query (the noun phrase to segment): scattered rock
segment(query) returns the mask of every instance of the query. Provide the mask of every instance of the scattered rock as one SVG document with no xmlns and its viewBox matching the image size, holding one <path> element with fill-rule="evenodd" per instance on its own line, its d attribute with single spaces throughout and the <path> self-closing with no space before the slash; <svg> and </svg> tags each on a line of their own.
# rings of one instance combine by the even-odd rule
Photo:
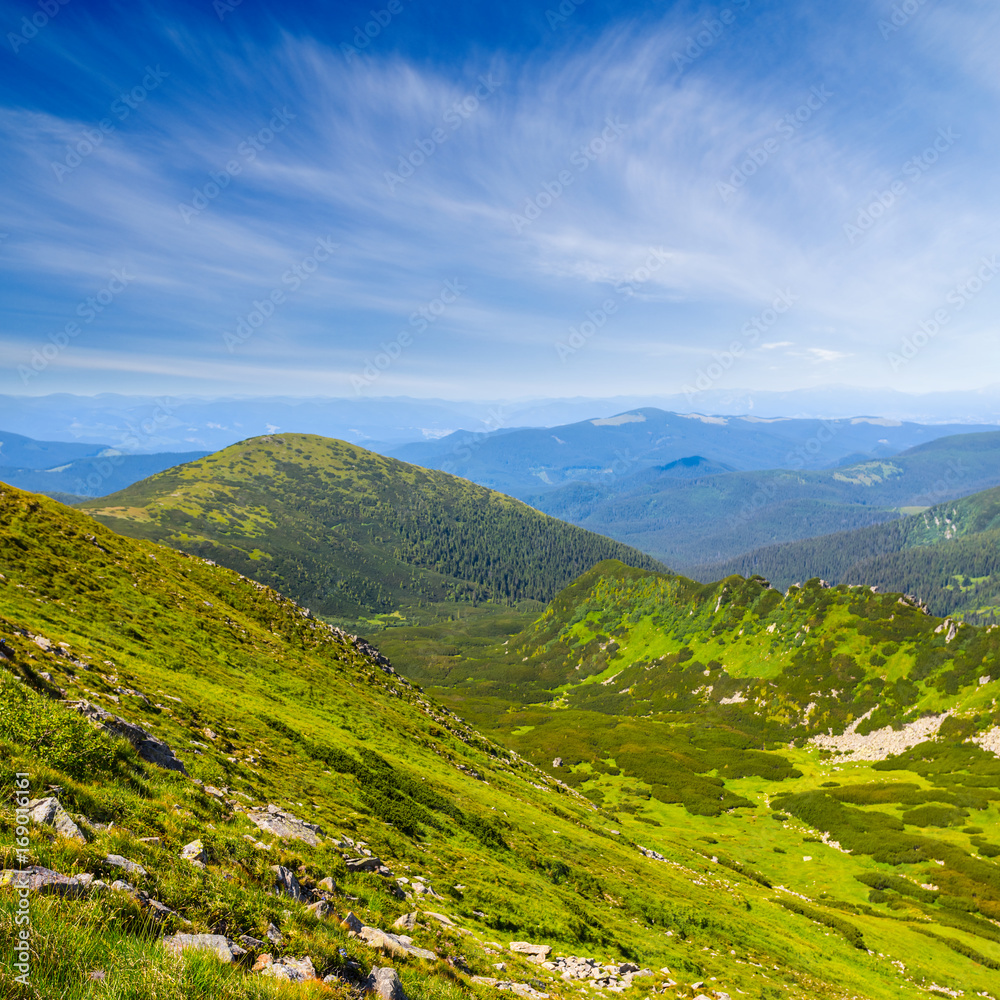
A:
<svg viewBox="0 0 1000 1000">
<path fill-rule="evenodd" d="M 107 855 L 104 860 L 108 864 L 123 870 L 129 875 L 145 877 L 147 873 L 145 869 L 139 864 L 117 855 Z"/>
<path fill-rule="evenodd" d="M 320 900 L 306 907 L 307 911 L 319 920 L 326 920 L 333 911 L 331 904 L 325 900 Z"/>
<path fill-rule="evenodd" d="M 434 952 L 414 946 L 411 938 L 398 936 L 373 927 L 363 926 L 358 936 L 371 947 L 378 948 L 394 957 L 399 958 L 409 956 L 416 957 L 428 960 L 433 960 L 437 957 Z"/>
<path fill-rule="evenodd" d="M 203 866 L 207 860 L 207 854 L 204 849 L 204 845 L 200 839 L 196 839 L 182 848 L 181 854 L 181 858 L 190 862 L 196 863 Z"/>
<path fill-rule="evenodd" d="M 419 914 L 415 911 L 404 915 L 397 919 L 392 925 L 394 929 L 411 931 L 415 928 Z"/>
<path fill-rule="evenodd" d="M 318 884 L 318 888 L 329 893 L 335 893 L 339 891 L 333 878 L 328 876 L 321 880 Z"/>
<path fill-rule="evenodd" d="M 276 874 L 275 891 L 280 895 L 285 895 L 299 902 L 308 902 L 309 894 L 302 888 L 295 875 L 288 869 L 279 865 L 273 865 L 270 870 Z"/>
<path fill-rule="evenodd" d="M 283 840 L 297 839 L 305 842 L 311 846 L 318 846 L 320 836 L 323 832 L 319 825 L 307 823 L 294 815 L 273 805 L 268 805 L 266 810 L 256 809 L 247 810 L 247 816 L 258 828 Z"/>
<path fill-rule="evenodd" d="M 364 985 L 365 989 L 376 993 L 381 1000 L 407 1000 L 406 996 L 396 970 L 390 967 L 373 967 Z"/>
<path fill-rule="evenodd" d="M 32 820 L 35 824 L 53 827 L 58 835 L 72 839 L 82 843 L 86 843 L 86 838 L 74 821 L 73 821 L 55 796 L 29 801 L 28 808 Z"/>
<path fill-rule="evenodd" d="M 431 911 L 426 911 L 426 916 L 433 918 L 445 926 L 454 927 L 455 925 L 453 921 L 445 915 Z"/>
<path fill-rule="evenodd" d="M 277 927 L 273 923 L 269 923 L 264 936 L 275 946 L 280 946 L 283 942 L 283 937 Z"/>
<path fill-rule="evenodd" d="M 546 960 L 551 950 L 551 946 L 541 945 L 537 945 L 526 942 L 510 942 L 509 949 L 513 952 L 525 955 L 531 961 L 540 964 Z"/>
<path fill-rule="evenodd" d="M 186 775 L 188 773 L 183 762 L 178 759 L 169 745 L 155 737 L 144 729 L 108 712 L 104 709 L 85 700 L 68 705 L 114 736 L 128 740 L 143 760 L 166 769 L 178 771 Z"/>
<path fill-rule="evenodd" d="M 273 956 L 269 953 L 262 953 L 256 960 L 252 968 L 252 972 L 262 972 L 273 964 Z"/>
<path fill-rule="evenodd" d="M 31 866 L 21 870 L 0 870 L 0 888 L 7 887 L 26 888 L 41 895 L 58 895 L 70 898 L 76 898 L 84 892 L 84 886 L 76 877 L 68 877 L 40 866 Z"/>
<path fill-rule="evenodd" d="M 364 857 L 360 858 L 345 858 L 344 862 L 349 872 L 375 872 L 384 867 L 382 861 L 376 857 Z"/>
<path fill-rule="evenodd" d="M 356 933 L 360 933 L 364 925 L 361 922 L 352 911 L 349 911 L 341 922 L 341 927 L 346 930 Z"/>
<path fill-rule="evenodd" d="M 297 959 L 286 956 L 270 964 L 260 972 L 264 975 L 277 979 L 294 982 L 304 982 L 318 978 L 311 959 L 307 956 L 301 959 Z"/>
<path fill-rule="evenodd" d="M 249 935 L 243 934 L 238 939 L 241 945 L 250 952 L 259 951 L 264 947 L 265 947 L 264 942 Z"/>
<path fill-rule="evenodd" d="M 194 934 L 178 933 L 172 936 L 163 939 L 163 946 L 172 954 L 179 955 L 186 950 L 206 950 L 214 952 L 223 963 L 230 964 L 238 955 L 234 954 L 233 943 L 224 936 L 215 934 Z M 244 953 L 242 948 L 238 950 L 240 954 Z"/>
</svg>

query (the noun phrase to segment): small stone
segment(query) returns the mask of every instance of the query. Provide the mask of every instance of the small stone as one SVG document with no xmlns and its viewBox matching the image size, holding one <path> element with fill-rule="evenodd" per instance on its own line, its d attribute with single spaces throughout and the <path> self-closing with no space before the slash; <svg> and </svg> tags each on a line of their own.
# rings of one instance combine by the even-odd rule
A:
<svg viewBox="0 0 1000 1000">
<path fill-rule="evenodd" d="M 330 893 L 335 893 L 338 891 L 337 886 L 332 877 L 327 876 L 318 883 L 318 888 Z"/>
<path fill-rule="evenodd" d="M 328 901 L 320 900 L 306 907 L 307 912 L 313 915 L 317 920 L 325 920 L 334 910 Z"/>
<path fill-rule="evenodd" d="M 356 933 L 360 933 L 364 925 L 361 922 L 352 911 L 349 911 L 341 921 L 341 928 Z"/>
<path fill-rule="evenodd" d="M 107 855 L 104 860 L 108 864 L 122 869 L 129 875 L 145 877 L 147 873 L 145 869 L 139 864 L 118 855 Z"/>
<path fill-rule="evenodd" d="M 277 927 L 273 923 L 269 923 L 264 936 L 275 946 L 280 946 L 283 942 L 283 937 Z"/>
<path fill-rule="evenodd" d="M 263 953 L 256 960 L 252 968 L 252 972 L 260 972 L 272 965 L 273 961 L 272 955 L 269 953 Z"/>
<path fill-rule="evenodd" d="M 402 930 L 411 931 L 415 928 L 419 914 L 415 912 L 404 914 L 393 923 L 393 928 Z"/>
<path fill-rule="evenodd" d="M 201 839 L 196 839 L 183 847 L 181 853 L 181 858 L 190 862 L 198 862 L 204 864 L 207 860 L 207 854 Z"/>
</svg>

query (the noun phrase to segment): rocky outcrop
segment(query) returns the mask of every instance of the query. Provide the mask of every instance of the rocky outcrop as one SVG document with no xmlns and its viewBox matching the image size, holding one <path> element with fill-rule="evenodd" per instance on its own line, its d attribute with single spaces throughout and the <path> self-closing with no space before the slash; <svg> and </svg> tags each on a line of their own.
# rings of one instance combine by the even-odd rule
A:
<svg viewBox="0 0 1000 1000">
<path fill-rule="evenodd" d="M 132 876 L 145 877 L 147 873 L 143 866 L 118 855 L 107 855 L 104 860 L 107 864 L 123 870 L 128 874 Z"/>
<path fill-rule="evenodd" d="M 269 833 L 284 841 L 298 839 L 314 847 L 319 844 L 319 836 L 324 833 L 318 825 L 305 822 L 290 812 L 283 810 L 270 803 L 265 809 L 252 809 L 247 812 L 247 818 L 264 832 Z"/>
<path fill-rule="evenodd" d="M 308 902 L 310 898 L 309 894 L 300 884 L 295 874 L 285 867 L 278 865 L 273 865 L 270 870 L 275 874 L 275 891 L 280 895 L 284 895 L 298 902 Z"/>
<path fill-rule="evenodd" d="M 108 712 L 104 709 L 85 700 L 68 705 L 114 736 L 126 739 L 134 747 L 140 758 L 159 767 L 187 774 L 186 766 L 175 755 L 170 746 L 140 727 Z"/>
<path fill-rule="evenodd" d="M 375 927 L 363 926 L 358 935 L 369 947 L 377 948 L 394 957 L 401 958 L 410 956 L 432 961 L 437 957 L 434 952 L 414 946 L 411 938 L 404 936 L 398 936 Z"/>
<path fill-rule="evenodd" d="M 0 870 L 0 887 L 26 888 L 30 891 L 43 895 L 57 895 L 73 899 L 83 894 L 85 887 L 78 879 L 69 877 L 40 866 L 31 866 L 21 870 Z"/>
<path fill-rule="evenodd" d="M 162 942 L 165 949 L 170 953 L 178 956 L 185 950 L 203 950 L 213 952 L 222 962 L 229 964 L 248 953 L 233 941 L 221 935 L 213 934 L 196 934 L 178 933 L 169 937 L 165 937 Z"/>
<path fill-rule="evenodd" d="M 182 847 L 181 858 L 197 865 L 203 866 L 207 860 L 207 854 L 201 840 L 198 839 Z"/>
<path fill-rule="evenodd" d="M 382 1000 L 408 1000 L 398 976 L 396 970 L 390 967 L 373 967 L 367 979 L 363 985 L 366 990 L 374 993 Z"/>
<path fill-rule="evenodd" d="M 286 956 L 268 964 L 260 970 L 262 975 L 280 980 L 300 983 L 319 978 L 311 960 L 308 956 L 298 959 Z M 271 956 L 261 956 L 262 959 Z"/>
<path fill-rule="evenodd" d="M 525 942 L 510 942 L 509 949 L 513 952 L 524 955 L 531 961 L 540 964 L 545 961 L 551 951 L 551 947 L 546 945 L 538 945 Z"/>
<path fill-rule="evenodd" d="M 70 817 L 56 797 L 52 796 L 42 799 L 31 800 L 28 804 L 28 808 L 31 820 L 35 824 L 53 827 L 58 835 L 86 844 L 86 838 L 77 825 Z"/>
</svg>

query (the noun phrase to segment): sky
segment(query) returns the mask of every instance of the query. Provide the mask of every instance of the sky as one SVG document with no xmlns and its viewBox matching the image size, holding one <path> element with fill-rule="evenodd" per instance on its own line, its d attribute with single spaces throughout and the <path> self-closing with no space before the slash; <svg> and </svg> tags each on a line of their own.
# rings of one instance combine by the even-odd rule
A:
<svg viewBox="0 0 1000 1000">
<path fill-rule="evenodd" d="M 323 4 L 237 0 L 114 4 L 93 0 L 0 2 L 0 392 L 265 394 L 476 399 L 712 391 L 740 386 L 775 392 L 834 384 L 917 392 L 970 389 L 998 382 L 1000 195 L 995 176 L 1000 146 L 1000 9 L 993 0 L 855 0 L 848 4 L 784 0 L 728 0 L 724 3 L 380 0 Z"/>
</svg>

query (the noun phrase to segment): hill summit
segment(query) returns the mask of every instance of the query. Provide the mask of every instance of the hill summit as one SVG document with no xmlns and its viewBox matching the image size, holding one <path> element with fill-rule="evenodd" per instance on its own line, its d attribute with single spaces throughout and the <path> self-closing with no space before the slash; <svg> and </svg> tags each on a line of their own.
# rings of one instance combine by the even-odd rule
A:
<svg viewBox="0 0 1000 1000">
<path fill-rule="evenodd" d="M 446 473 L 422 469 L 338 440 L 303 434 L 280 434 L 253 438 L 196 461 L 171 469 L 83 507 L 100 521 L 123 533 L 158 540 L 220 563 L 277 588 L 325 615 L 356 616 L 451 600 L 509 603 L 525 600 L 548 601 L 565 585 L 600 561 L 613 557 L 638 568 L 664 569 L 656 560 L 630 547 L 540 513 L 524 503 Z"/>
</svg>

